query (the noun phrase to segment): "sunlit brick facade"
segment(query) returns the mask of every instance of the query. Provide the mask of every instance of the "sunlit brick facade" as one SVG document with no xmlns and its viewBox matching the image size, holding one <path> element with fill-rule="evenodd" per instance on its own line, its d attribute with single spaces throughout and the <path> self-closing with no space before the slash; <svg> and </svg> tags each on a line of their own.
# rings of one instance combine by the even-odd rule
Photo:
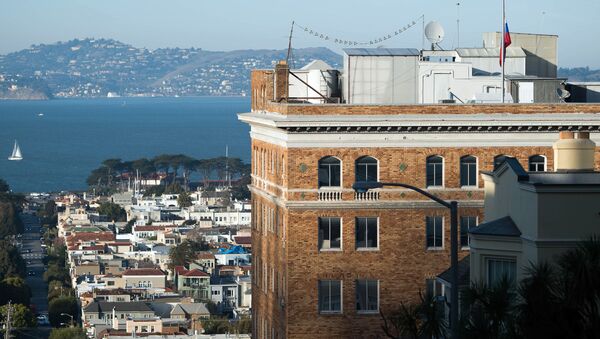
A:
<svg viewBox="0 0 600 339">
<path fill-rule="evenodd" d="M 364 168 L 369 165 L 367 177 L 384 182 L 403 182 L 423 188 L 445 199 L 456 199 L 459 203 L 459 215 L 481 220 L 483 210 L 483 184 L 476 172 L 492 170 L 501 155 L 516 157 L 527 169 L 531 156 L 540 156 L 544 163 L 536 169 L 553 170 L 552 144 L 559 130 L 567 129 L 597 131 L 600 126 L 600 105 L 448 105 L 370 106 L 334 104 L 312 105 L 280 102 L 285 96 L 286 83 L 279 83 L 275 71 L 254 71 L 252 75 L 252 112 L 240 114 L 240 119 L 251 126 L 252 150 L 252 182 L 251 187 L 253 206 L 252 237 L 253 259 L 253 338 L 368 338 L 382 335 L 379 311 L 388 312 L 404 301 L 417 300 L 419 291 L 426 290 L 426 282 L 448 268 L 450 257 L 449 212 L 408 189 L 385 188 L 358 195 L 351 188 L 352 184 L 365 175 Z M 468 244 L 461 248 L 460 257 L 468 254 Z"/>
</svg>

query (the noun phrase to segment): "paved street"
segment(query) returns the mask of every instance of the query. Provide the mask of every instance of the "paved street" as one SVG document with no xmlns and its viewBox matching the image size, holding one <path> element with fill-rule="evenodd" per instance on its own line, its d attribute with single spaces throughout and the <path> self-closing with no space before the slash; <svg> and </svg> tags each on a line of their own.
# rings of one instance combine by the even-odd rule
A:
<svg viewBox="0 0 600 339">
<path fill-rule="evenodd" d="M 44 267 L 42 261 L 43 256 L 40 239 L 41 226 L 37 216 L 22 213 L 21 218 L 23 222 L 25 231 L 22 238 L 22 255 L 26 262 L 28 271 L 26 279 L 27 283 L 31 289 L 32 294 L 31 303 L 35 305 L 36 312 L 47 314 L 48 310 L 47 293 L 47 285 L 43 279 Z M 29 275 L 29 272 L 34 272 L 34 275 Z M 31 251 L 30 254 L 26 252 Z"/>
</svg>

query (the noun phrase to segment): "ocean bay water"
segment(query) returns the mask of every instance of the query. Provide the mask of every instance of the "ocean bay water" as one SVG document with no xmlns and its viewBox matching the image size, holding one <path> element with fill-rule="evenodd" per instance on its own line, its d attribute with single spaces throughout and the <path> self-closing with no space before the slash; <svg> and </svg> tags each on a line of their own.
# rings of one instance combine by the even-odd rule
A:
<svg viewBox="0 0 600 339">
<path fill-rule="evenodd" d="M 84 190 L 87 186 L 85 181 L 91 170 L 99 166 L 102 161 L 109 158 L 128 160 L 165 154 L 185 154 L 199 159 L 225 155 L 225 146 L 229 145 L 229 155 L 248 162 L 250 158 L 249 126 L 238 121 L 236 114 L 250 111 L 250 99 L 239 97 L 196 97 L 192 98 L 128 98 L 72 99 L 41 101 L 0 101 L 0 178 L 5 179 L 16 192 L 33 192 L 71 190 Z M 18 140 L 24 159 L 20 161 L 8 161 L 15 139 Z"/>
</svg>

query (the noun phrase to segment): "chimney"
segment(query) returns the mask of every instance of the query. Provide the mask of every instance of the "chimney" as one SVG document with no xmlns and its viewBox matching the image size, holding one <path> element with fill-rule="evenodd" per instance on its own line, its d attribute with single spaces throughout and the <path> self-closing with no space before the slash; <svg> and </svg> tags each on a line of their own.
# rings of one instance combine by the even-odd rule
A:
<svg viewBox="0 0 600 339">
<path fill-rule="evenodd" d="M 289 94 L 289 67 L 285 60 L 281 60 L 275 67 L 274 96 L 276 97 L 274 98 L 276 102 L 287 101 Z"/>
<path fill-rule="evenodd" d="M 585 172 L 594 170 L 594 156 L 596 144 L 591 140 L 589 138 L 589 132 L 579 132 L 561 131 L 559 140 L 555 142 L 553 146 L 554 152 L 554 165 L 555 171 L 574 171 Z"/>
</svg>

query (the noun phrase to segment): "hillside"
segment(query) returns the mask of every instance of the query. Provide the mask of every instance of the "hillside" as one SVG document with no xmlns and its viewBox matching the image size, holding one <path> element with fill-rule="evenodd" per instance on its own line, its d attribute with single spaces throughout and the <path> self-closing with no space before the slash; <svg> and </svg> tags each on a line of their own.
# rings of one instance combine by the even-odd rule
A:
<svg viewBox="0 0 600 339">
<path fill-rule="evenodd" d="M 250 81 L 250 69 L 272 68 L 274 63 L 286 57 L 287 50 L 262 50 L 208 51 L 196 48 L 183 49 L 177 48 L 169 48 L 152 50 L 134 47 L 112 39 L 77 39 L 66 42 L 35 45 L 27 49 L 5 55 L 0 55 L 0 98 L 6 98 L 7 93 L 28 93 L 35 97 L 104 97 L 108 95 L 115 96 L 164 96 L 245 95 L 249 93 Z M 300 67 L 314 59 L 322 59 L 333 67 L 341 67 L 341 56 L 326 48 L 305 48 L 293 50 L 295 65 Z"/>
<path fill-rule="evenodd" d="M 576 81 L 595 82 L 600 82 L 600 70 L 592 70 L 587 67 L 578 67 L 576 68 L 559 68 L 558 73 L 558 77 L 567 77 L 569 81 L 578 82 Z"/>
</svg>

